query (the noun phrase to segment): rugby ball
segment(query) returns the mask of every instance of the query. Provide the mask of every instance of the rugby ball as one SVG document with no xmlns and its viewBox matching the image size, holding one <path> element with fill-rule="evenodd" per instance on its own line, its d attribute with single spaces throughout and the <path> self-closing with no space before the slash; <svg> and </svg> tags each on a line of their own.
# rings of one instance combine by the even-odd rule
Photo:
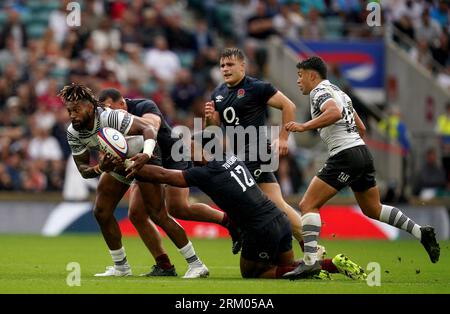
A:
<svg viewBox="0 0 450 314">
<path fill-rule="evenodd" d="M 119 158 L 124 159 L 126 158 L 128 151 L 128 145 L 124 135 L 117 130 L 113 128 L 108 127 L 104 127 L 97 132 L 97 136 L 99 144 L 100 150 L 105 153 L 108 153 Z"/>
</svg>

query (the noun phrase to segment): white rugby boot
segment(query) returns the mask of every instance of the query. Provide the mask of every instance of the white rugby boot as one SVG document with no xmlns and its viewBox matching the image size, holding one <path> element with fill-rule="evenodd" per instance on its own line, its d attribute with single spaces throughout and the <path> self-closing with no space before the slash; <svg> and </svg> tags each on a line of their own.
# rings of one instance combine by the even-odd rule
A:
<svg viewBox="0 0 450 314">
<path fill-rule="evenodd" d="M 119 265 L 110 266 L 106 267 L 106 271 L 102 273 L 98 273 L 93 276 L 97 277 L 109 277 L 113 276 L 118 277 L 132 276 L 132 271 L 130 265 L 126 264 L 125 265 L 117 266 Z"/>
<path fill-rule="evenodd" d="M 203 263 L 199 265 L 195 265 L 189 264 L 188 270 L 182 278 L 186 279 L 201 278 L 205 278 L 209 276 L 209 270 Z"/>
</svg>

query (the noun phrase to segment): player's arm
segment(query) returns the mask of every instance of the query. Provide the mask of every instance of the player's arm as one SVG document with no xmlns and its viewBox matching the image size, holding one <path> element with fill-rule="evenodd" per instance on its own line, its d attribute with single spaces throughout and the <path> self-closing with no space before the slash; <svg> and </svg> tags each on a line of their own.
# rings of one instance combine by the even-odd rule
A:
<svg viewBox="0 0 450 314">
<path fill-rule="evenodd" d="M 150 165 L 144 165 L 137 173 L 134 177 L 141 181 L 155 182 L 156 183 L 166 184 L 177 187 L 188 187 L 188 185 L 181 170 L 176 170 L 166 169 L 162 167 L 158 166 Z M 130 173 L 126 178 L 131 178 L 134 176 Z"/>
<path fill-rule="evenodd" d="M 356 125 L 358 129 L 358 132 L 361 138 L 363 138 L 364 137 L 366 132 L 366 128 L 364 124 L 355 110 L 354 111 L 354 116 Z"/>
<path fill-rule="evenodd" d="M 82 176 L 82 177 L 86 179 L 98 177 L 102 173 L 106 171 L 112 171 L 115 166 L 111 157 L 106 155 L 101 157 L 98 164 L 94 166 L 90 166 L 90 154 L 88 150 L 87 150 L 81 154 L 77 155 L 73 155 L 74 160 L 78 170 Z"/>
<path fill-rule="evenodd" d="M 213 101 L 210 101 L 205 103 L 204 113 L 205 117 L 205 127 L 212 125 L 220 126 L 221 120 L 220 122 L 220 117 L 219 113 L 215 110 L 215 105 Z"/>
<path fill-rule="evenodd" d="M 334 99 L 330 98 L 325 101 L 320 110 L 321 110 L 322 114 L 315 118 L 304 123 L 289 122 L 285 126 L 285 130 L 292 132 L 302 132 L 316 129 L 326 127 L 333 124 L 341 119 L 342 119 L 342 111 L 338 107 Z"/>
<path fill-rule="evenodd" d="M 148 113 L 140 117 L 134 116 L 133 122 L 127 134 L 130 135 L 143 135 L 144 139 L 144 145 L 143 152 L 136 155 L 131 158 L 133 162 L 130 167 L 126 168 L 134 174 L 145 164 L 151 159 L 154 150 L 156 146 L 156 142 L 157 136 L 161 123 L 161 119 L 157 114 Z"/>
<path fill-rule="evenodd" d="M 277 91 L 269 100 L 267 103 L 269 106 L 273 107 L 282 111 L 282 125 L 286 125 L 288 122 L 295 121 L 295 114 L 296 108 L 294 103 L 280 91 Z M 281 128 L 279 139 L 279 151 L 281 156 L 288 154 L 288 140 L 289 132 L 285 128 Z"/>
</svg>

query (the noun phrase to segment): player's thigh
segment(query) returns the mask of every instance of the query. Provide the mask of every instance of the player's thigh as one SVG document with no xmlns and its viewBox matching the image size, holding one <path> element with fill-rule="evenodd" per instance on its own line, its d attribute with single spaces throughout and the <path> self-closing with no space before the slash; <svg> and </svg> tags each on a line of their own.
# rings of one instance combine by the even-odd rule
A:
<svg viewBox="0 0 450 314">
<path fill-rule="evenodd" d="M 96 196 L 94 209 L 97 213 L 101 212 L 104 214 L 112 214 L 120 200 L 128 189 L 129 185 L 118 181 L 108 173 L 103 173 L 98 183 Z"/>
<path fill-rule="evenodd" d="M 190 207 L 189 206 L 189 188 L 185 188 L 175 187 L 169 185 L 165 185 L 165 197 L 166 205 L 170 212 L 174 211 L 185 210 Z"/>
<path fill-rule="evenodd" d="M 371 218 L 378 219 L 380 214 L 382 205 L 381 206 L 379 190 L 377 186 L 375 186 L 363 191 L 354 191 L 355 198 L 357 202 L 364 214 L 365 214 Z"/>
<path fill-rule="evenodd" d="M 145 182 L 137 182 L 139 192 L 140 192 L 141 199 L 147 211 L 151 216 L 156 215 L 160 213 L 165 210 L 164 201 L 164 192 L 163 188 L 161 184 Z"/>
<path fill-rule="evenodd" d="M 315 175 L 307 189 L 307 190 L 304 194 L 302 199 L 300 203 L 300 209 L 302 212 L 304 214 L 309 212 L 318 210 L 322 206 L 338 192 L 335 188 L 325 182 L 316 176 Z"/>
<path fill-rule="evenodd" d="M 294 261 L 295 263 L 295 257 L 294 252 L 291 248 L 289 251 L 281 252 L 278 256 L 276 261 L 276 265 L 279 266 L 288 266 L 293 265 Z"/>
<path fill-rule="evenodd" d="M 258 185 L 267 197 L 273 202 L 274 202 L 276 206 L 284 211 L 287 204 L 283 198 L 280 186 L 277 182 L 274 182 L 270 183 L 258 183 Z"/>
<path fill-rule="evenodd" d="M 146 205 L 142 196 L 139 185 L 136 183 L 131 185 L 130 189 L 129 204 L 129 216 L 130 218 L 135 217 L 137 217 L 136 218 L 145 216 L 148 217 L 146 209 Z"/>
</svg>

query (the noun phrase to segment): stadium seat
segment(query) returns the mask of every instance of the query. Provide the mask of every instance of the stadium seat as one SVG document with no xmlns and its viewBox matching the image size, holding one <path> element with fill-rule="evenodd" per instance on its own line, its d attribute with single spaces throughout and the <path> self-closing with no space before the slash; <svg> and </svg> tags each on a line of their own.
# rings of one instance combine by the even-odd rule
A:
<svg viewBox="0 0 450 314">
<path fill-rule="evenodd" d="M 6 22 L 8 17 L 7 16 L 6 12 L 4 11 L 0 11 L 0 26 L 3 26 Z"/>
<path fill-rule="evenodd" d="M 215 13 L 217 21 L 217 25 L 219 29 L 225 36 L 229 36 L 233 34 L 231 21 L 232 19 L 231 6 L 228 4 L 222 4 L 217 6 L 217 9 Z"/>
<path fill-rule="evenodd" d="M 187 52 L 176 52 L 177 55 L 183 68 L 191 68 L 193 64 L 195 57 L 194 53 L 189 51 Z"/>
<path fill-rule="evenodd" d="M 328 16 L 325 20 L 325 24 L 326 30 L 325 35 L 326 39 L 341 39 L 343 35 L 344 24 L 342 20 L 339 16 Z"/>
<path fill-rule="evenodd" d="M 37 38 L 41 38 L 44 34 L 47 29 L 47 26 L 39 23 L 33 23 L 28 25 L 27 26 L 27 32 L 30 37 L 35 39 Z"/>
</svg>

